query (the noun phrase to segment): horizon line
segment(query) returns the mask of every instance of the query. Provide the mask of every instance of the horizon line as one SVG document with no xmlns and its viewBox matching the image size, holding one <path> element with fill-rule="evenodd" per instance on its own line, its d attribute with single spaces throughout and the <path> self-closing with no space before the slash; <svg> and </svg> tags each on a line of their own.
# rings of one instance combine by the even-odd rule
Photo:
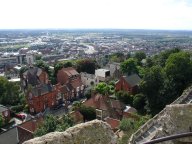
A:
<svg viewBox="0 0 192 144">
<path fill-rule="evenodd" d="M 143 30 L 146 31 L 144 30 L 159 31 L 192 31 L 192 29 L 153 29 L 145 28 L 147 29 L 143 28 L 0 28 L 0 31 L 4 31 L 8 30 L 12 31 L 17 30 L 74 30 L 72 31 L 77 30 L 137 30 L 135 31 L 139 30 Z"/>
</svg>

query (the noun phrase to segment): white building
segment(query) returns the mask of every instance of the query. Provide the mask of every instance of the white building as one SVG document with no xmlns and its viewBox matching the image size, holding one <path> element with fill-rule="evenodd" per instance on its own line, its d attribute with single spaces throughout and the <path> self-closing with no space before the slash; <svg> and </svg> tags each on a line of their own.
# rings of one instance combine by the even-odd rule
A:
<svg viewBox="0 0 192 144">
<path fill-rule="evenodd" d="M 91 86 L 92 84 L 96 84 L 97 83 L 96 79 L 97 80 L 95 75 L 93 74 L 89 74 L 85 72 L 81 72 L 80 74 L 81 76 L 81 80 L 83 84 L 87 87 L 87 86 Z"/>
<path fill-rule="evenodd" d="M 95 75 L 97 80 L 97 84 L 99 82 L 103 82 L 107 81 L 110 77 L 110 71 L 106 69 L 98 69 L 96 70 L 95 71 Z"/>
</svg>

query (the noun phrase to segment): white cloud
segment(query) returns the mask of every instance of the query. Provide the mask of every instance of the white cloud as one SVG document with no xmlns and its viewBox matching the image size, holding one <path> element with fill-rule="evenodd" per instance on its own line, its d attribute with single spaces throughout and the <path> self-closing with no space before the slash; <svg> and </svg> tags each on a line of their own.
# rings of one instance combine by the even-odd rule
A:
<svg viewBox="0 0 192 144">
<path fill-rule="evenodd" d="M 123 0 L 0 0 L 0 28 L 121 28 L 162 29 L 192 29 L 192 5 L 189 0 Z"/>
</svg>

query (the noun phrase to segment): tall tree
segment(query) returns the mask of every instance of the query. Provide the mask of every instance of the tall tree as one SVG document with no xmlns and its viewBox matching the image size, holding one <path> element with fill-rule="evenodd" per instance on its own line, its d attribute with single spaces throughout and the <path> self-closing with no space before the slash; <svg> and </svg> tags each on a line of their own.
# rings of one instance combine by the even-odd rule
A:
<svg viewBox="0 0 192 144">
<path fill-rule="evenodd" d="M 164 82 L 164 76 L 162 70 L 163 69 L 159 66 L 153 66 L 147 70 L 146 74 L 143 79 L 140 86 L 143 94 L 145 94 L 147 99 L 147 105 L 149 109 L 148 109 L 151 113 L 155 114 L 161 110 L 164 106 L 162 102 L 162 97 L 160 97 L 160 92 L 163 86 Z"/>
<path fill-rule="evenodd" d="M 76 64 L 76 68 L 78 72 L 86 72 L 90 74 L 94 74 L 95 73 L 95 69 L 98 67 L 96 61 L 95 61 L 91 59 L 81 59 L 83 60 L 78 60 Z"/>
<path fill-rule="evenodd" d="M 146 54 L 144 52 L 140 51 L 138 53 L 137 51 L 134 55 L 134 58 L 137 59 L 139 65 L 140 63 L 141 65 L 141 61 L 146 58 Z"/>
<path fill-rule="evenodd" d="M 106 83 L 102 82 L 99 83 L 99 84 L 95 86 L 95 91 L 101 94 L 105 95 L 109 94 L 110 90 L 110 88 Z"/>
<path fill-rule="evenodd" d="M 125 61 L 121 63 L 120 67 L 122 72 L 126 74 L 130 75 L 134 73 L 138 73 L 137 62 L 134 58 L 130 58 Z"/>
<path fill-rule="evenodd" d="M 18 104 L 19 100 L 20 102 L 19 95 L 20 89 L 18 84 L 10 82 L 5 78 L 4 77 L 0 77 L 0 103 L 4 105 L 14 105 Z"/>
</svg>

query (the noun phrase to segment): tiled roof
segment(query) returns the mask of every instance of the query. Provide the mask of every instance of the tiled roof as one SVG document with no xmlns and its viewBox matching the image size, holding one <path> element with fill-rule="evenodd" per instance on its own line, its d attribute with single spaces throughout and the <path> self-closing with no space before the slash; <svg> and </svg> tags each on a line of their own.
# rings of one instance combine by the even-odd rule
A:
<svg viewBox="0 0 192 144">
<path fill-rule="evenodd" d="M 82 85 L 82 83 L 80 79 L 74 79 L 76 80 L 72 80 L 71 83 L 72 86 L 75 90 L 77 87 L 81 87 Z"/>
<path fill-rule="evenodd" d="M 28 82 L 28 84 L 31 84 L 32 86 L 37 85 L 40 83 L 38 76 L 42 73 L 42 69 L 41 69 L 37 67 L 31 67 L 33 68 L 29 68 L 26 72 L 25 71 L 23 75 L 27 78 Z"/>
<path fill-rule="evenodd" d="M 108 117 L 104 120 L 111 126 L 112 129 L 118 129 L 120 122 L 120 120 L 115 119 Z"/>
<path fill-rule="evenodd" d="M 14 128 L 10 129 L 9 130 L 4 132 L 0 134 L 0 144 L 17 144 L 18 142 L 17 134 L 17 130 L 15 126 Z"/>
<path fill-rule="evenodd" d="M 134 75 L 127 76 L 123 76 L 123 77 L 130 86 L 133 87 L 139 84 L 141 80 L 141 78 L 136 74 L 132 74 Z"/>
<path fill-rule="evenodd" d="M 62 68 L 61 70 L 67 74 L 68 76 L 79 75 L 79 74 L 74 68 L 70 67 L 66 68 Z"/>
<path fill-rule="evenodd" d="M 38 125 L 39 125 L 43 122 L 43 118 L 41 117 L 42 118 L 34 119 L 33 119 L 29 121 L 25 122 L 18 126 L 19 127 L 20 127 L 32 132 L 32 133 L 37 129 Z"/>
<path fill-rule="evenodd" d="M 85 101 L 84 105 L 92 107 L 103 110 L 108 110 L 108 108 L 106 104 L 102 95 L 98 94 L 94 96 L 86 101 Z"/>
<path fill-rule="evenodd" d="M 40 90 L 41 95 L 45 94 L 52 91 L 53 89 L 52 85 L 48 84 L 43 84 L 37 87 L 32 88 L 32 94 L 35 96 L 39 96 L 38 90 L 39 92 Z"/>
<path fill-rule="evenodd" d="M 65 85 L 61 86 L 60 90 L 62 93 L 66 93 L 69 92 L 69 88 Z"/>
</svg>

